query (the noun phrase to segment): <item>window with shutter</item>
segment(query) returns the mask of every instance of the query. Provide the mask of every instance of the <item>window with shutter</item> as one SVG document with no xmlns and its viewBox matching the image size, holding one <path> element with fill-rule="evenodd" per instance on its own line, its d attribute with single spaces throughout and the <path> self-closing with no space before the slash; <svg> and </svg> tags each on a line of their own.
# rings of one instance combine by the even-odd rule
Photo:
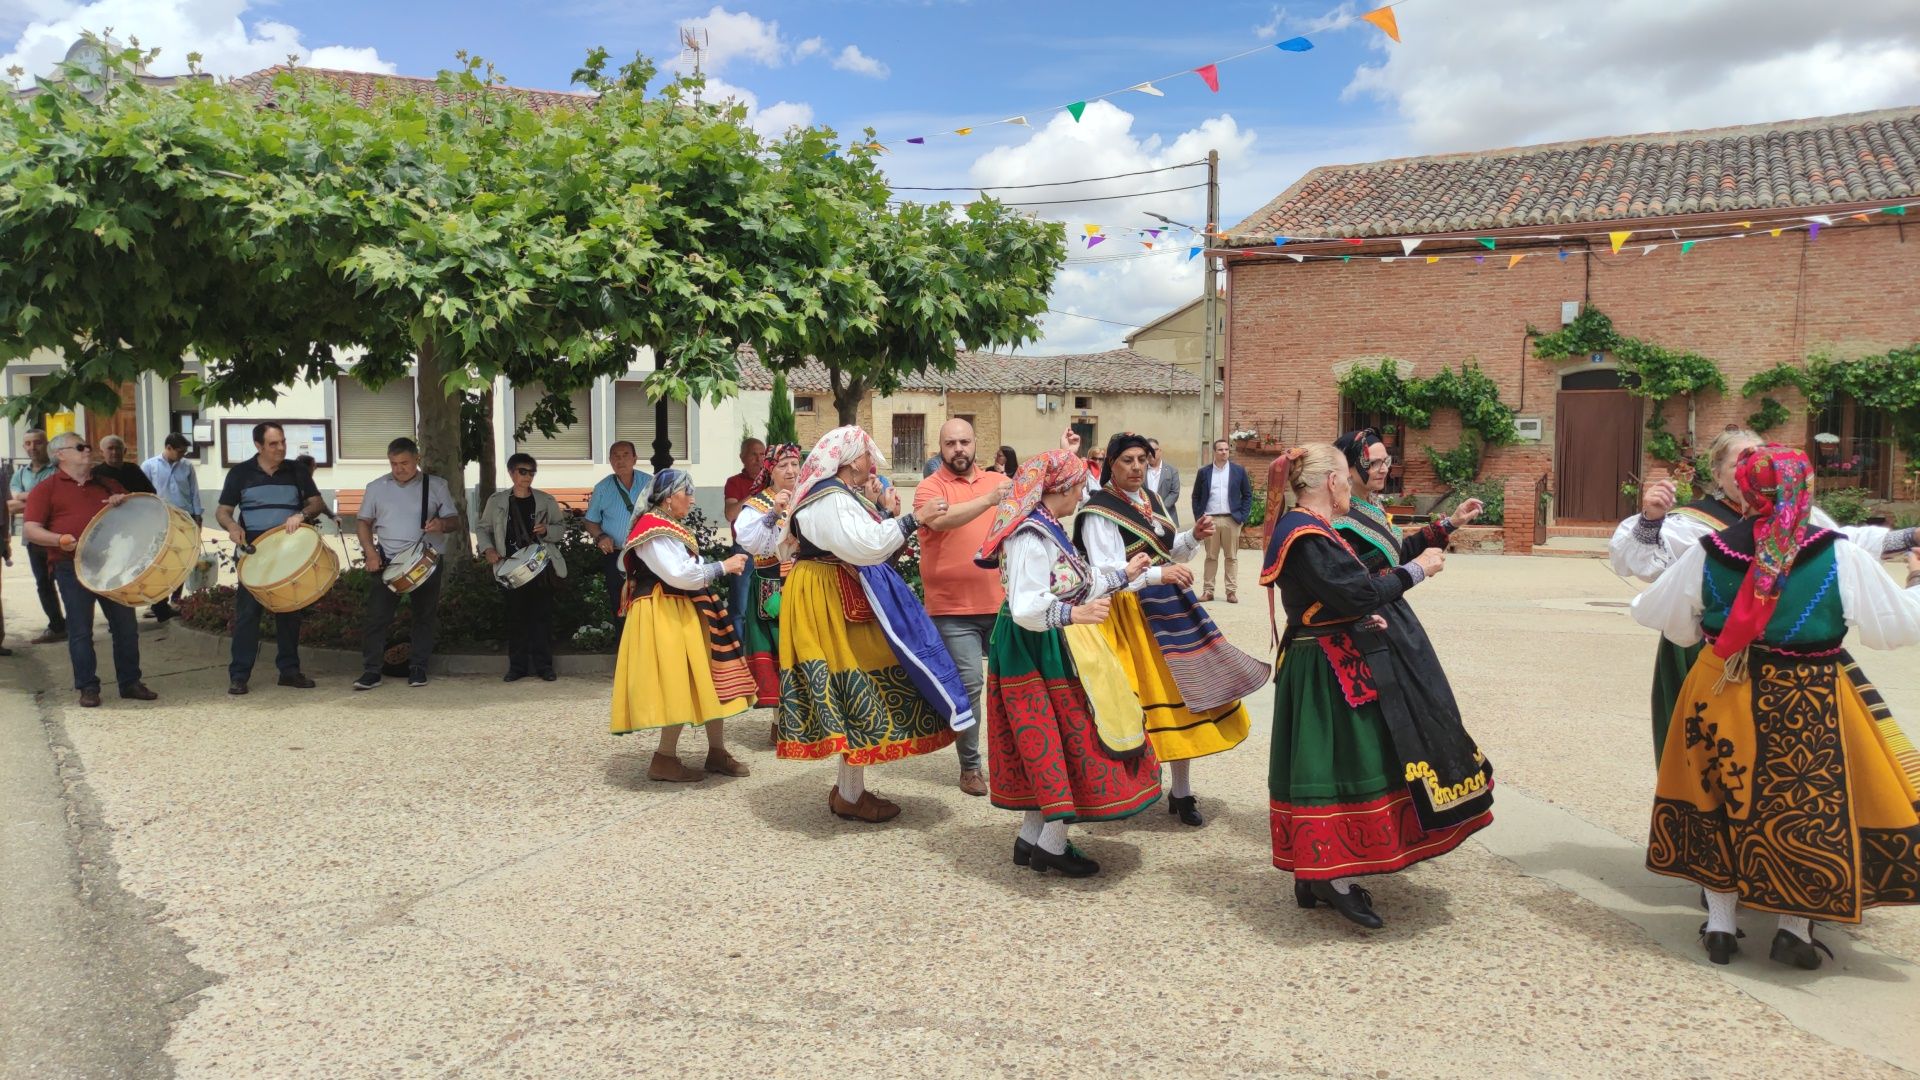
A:
<svg viewBox="0 0 1920 1080">
<path fill-rule="evenodd" d="M 655 403 L 648 399 L 642 383 L 638 381 L 620 381 L 615 384 L 615 440 L 625 439 L 634 443 L 638 456 L 643 464 L 650 458 L 654 450 L 656 410 Z M 675 461 L 684 463 L 690 460 L 687 402 L 670 400 L 667 405 L 667 432 Z"/>
<path fill-rule="evenodd" d="M 543 461 L 591 461 L 593 456 L 590 397 L 590 388 L 582 387 L 569 394 L 576 420 L 574 424 L 556 431 L 552 437 L 545 436 L 536 427 L 516 441 L 516 449 Z M 545 389 L 537 383 L 513 388 L 516 432 L 545 395 Z"/>
<path fill-rule="evenodd" d="M 386 460 L 388 443 L 399 437 L 416 437 L 414 380 L 410 375 L 390 381 L 377 391 L 371 390 L 349 376 L 335 380 L 336 418 L 340 439 L 339 458 Z"/>
<path fill-rule="evenodd" d="M 924 414 L 894 414 L 891 420 L 891 443 L 889 455 L 891 466 L 898 471 L 917 471 L 927 456 L 925 445 L 926 422 Z"/>
</svg>

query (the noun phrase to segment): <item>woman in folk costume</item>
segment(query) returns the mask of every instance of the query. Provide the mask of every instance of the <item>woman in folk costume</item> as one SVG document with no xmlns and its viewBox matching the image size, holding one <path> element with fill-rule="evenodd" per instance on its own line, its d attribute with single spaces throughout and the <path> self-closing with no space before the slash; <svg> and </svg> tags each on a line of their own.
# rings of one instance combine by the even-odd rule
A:
<svg viewBox="0 0 1920 1080">
<path fill-rule="evenodd" d="M 693 483 L 688 472 L 668 468 L 655 478 L 646 496 L 646 511 L 632 523 L 621 557 L 627 576 L 623 599 L 626 622 L 618 655 L 612 699 L 611 731 L 617 735 L 646 730 L 660 730 L 660 743 L 648 770 L 649 779 L 674 782 L 700 781 L 705 773 L 683 766 L 675 753 L 683 725 L 705 725 L 708 743 L 705 771 L 745 777 L 750 771 L 725 749 L 723 719 L 750 708 L 755 688 L 723 601 L 710 586 L 722 574 L 740 572 L 748 557 L 736 554 L 723 562 L 702 561 L 695 537 L 681 523 L 693 505 Z"/>
<path fill-rule="evenodd" d="M 1400 600 L 1407 591 L 1444 567 L 1444 552 L 1433 546 L 1394 566 L 1371 570 L 1333 523 L 1350 510 L 1351 482 L 1345 454 L 1323 444 L 1290 450 L 1284 458 L 1296 507 L 1272 522 L 1260 584 L 1277 589 L 1286 617 L 1275 690 L 1269 781 L 1273 863 L 1294 875 L 1296 903 L 1309 909 L 1323 902 L 1348 919 L 1370 929 L 1383 925 L 1368 891 L 1354 883 L 1360 876 L 1391 873 L 1453 850 L 1468 836 L 1491 823 L 1492 774 L 1460 727 L 1444 685 L 1425 685 L 1408 660 L 1413 614 Z M 1392 630 L 1396 618 L 1410 621 L 1409 633 Z"/>
<path fill-rule="evenodd" d="M 780 593 L 791 552 L 781 552 L 781 536 L 791 505 L 801 457 L 798 445 L 778 443 L 767 448 L 757 489 L 743 503 L 732 525 L 734 541 L 753 558 L 749 566 L 746 592 L 748 609 L 743 620 L 743 646 L 758 689 L 757 706 L 778 707 L 780 699 L 778 632 Z"/>
<path fill-rule="evenodd" d="M 1205 824 L 1190 785 L 1190 760 L 1232 749 L 1247 737 L 1251 721 L 1241 700 L 1266 685 L 1270 666 L 1227 643 L 1190 590 L 1194 574 L 1182 564 L 1214 528 L 1211 519 L 1201 518 L 1192 531 L 1179 531 L 1145 483 L 1149 443 L 1142 435 L 1121 432 L 1108 442 L 1104 486 L 1084 502 L 1074 522 L 1074 541 L 1096 571 L 1123 571 L 1134 554 L 1148 554 L 1151 566 L 1111 600 L 1111 617 L 1101 624 L 1146 714 L 1146 726 L 1157 759 L 1170 763 L 1169 812 L 1191 827 Z"/>
<path fill-rule="evenodd" d="M 827 799 L 830 811 L 843 818 L 878 823 L 898 816 L 899 806 L 865 789 L 864 767 L 939 750 L 975 721 L 957 670 L 924 609 L 890 562 L 919 527 L 912 514 L 889 520 L 860 492 L 873 472 L 887 463 L 871 436 L 855 425 L 827 432 L 807 457 L 798 480 L 785 533 L 794 542 L 796 561 L 782 590 L 779 641 L 782 691 L 777 756 L 798 759 L 841 758 L 838 781 Z M 945 510 L 944 500 L 934 499 L 934 512 Z"/>
<path fill-rule="evenodd" d="M 1137 553 L 1120 571 L 1096 570 L 1080 557 L 1060 520 L 1073 513 L 1082 493 L 1087 466 L 1070 451 L 1059 448 L 1031 458 L 1017 469 L 1010 494 L 999 504 L 976 563 L 1000 570 L 1007 594 L 990 639 L 986 699 L 992 804 L 1025 815 L 1013 851 L 1013 863 L 1081 878 L 1098 872 L 1098 864 L 1066 841 L 1068 822 L 1117 820 L 1140 812 L 1160 797 L 1159 766 L 1146 739 L 1143 713 L 1109 644 L 1096 628 L 1110 613 L 1107 598 L 1146 570 L 1149 556 Z"/>
<path fill-rule="evenodd" d="M 1708 920 L 1701 932 L 1711 962 L 1725 965 L 1737 950 L 1737 904 L 1779 915 L 1770 957 L 1797 968 L 1816 969 L 1825 946 L 1812 938 L 1810 919 L 1857 923 L 1869 907 L 1920 902 L 1920 757 L 1842 645 L 1850 630 L 1869 648 L 1887 649 L 1920 643 L 1920 555 L 1909 554 L 1906 589 L 1891 582 L 1871 550 L 1811 523 L 1812 465 L 1802 451 L 1767 444 L 1742 456 L 1735 469 L 1747 517 L 1689 549 L 1633 602 L 1633 617 L 1681 646 L 1707 642 L 1682 686 L 1658 772 L 1647 863 L 1654 872 L 1695 882 L 1706 890 Z"/>
<path fill-rule="evenodd" d="M 1738 523 L 1743 513 L 1735 470 L 1741 455 L 1764 444 L 1762 438 L 1748 429 L 1728 428 L 1708 443 L 1707 458 L 1714 487 L 1707 495 L 1683 505 L 1676 505 L 1676 481 L 1664 478 L 1644 485 L 1640 512 L 1619 524 L 1610 542 L 1610 565 L 1616 574 L 1652 582 L 1711 534 Z M 1702 648 L 1698 644 L 1683 648 L 1662 637 L 1658 643 L 1651 696 L 1651 718 L 1657 767 L 1680 688 Z M 1913 547 L 1914 529 L 1891 530 L 1877 526 L 1840 527 L 1817 506 L 1811 510 L 1810 525 L 1836 531 L 1872 555 L 1894 555 Z"/>
</svg>

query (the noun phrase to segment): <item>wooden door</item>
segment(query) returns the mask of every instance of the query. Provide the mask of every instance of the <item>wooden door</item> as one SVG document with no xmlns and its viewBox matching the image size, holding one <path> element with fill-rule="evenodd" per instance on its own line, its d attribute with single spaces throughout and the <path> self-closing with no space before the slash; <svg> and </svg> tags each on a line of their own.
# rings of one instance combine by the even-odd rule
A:
<svg viewBox="0 0 1920 1080">
<path fill-rule="evenodd" d="M 142 461 L 142 449 L 138 441 L 137 404 L 137 383 L 127 382 L 116 387 L 121 403 L 113 413 L 102 413 L 89 407 L 86 411 L 86 438 L 95 447 L 94 458 L 100 460 L 98 445 L 101 439 L 110 434 L 120 435 L 127 447 L 127 459 L 136 463 Z"/>
<path fill-rule="evenodd" d="M 1597 390 L 1560 390 L 1557 396 L 1555 453 L 1557 519 L 1564 522 L 1617 522 L 1633 512 L 1633 504 L 1620 489 L 1639 472 L 1642 401 L 1624 389 Z"/>
</svg>

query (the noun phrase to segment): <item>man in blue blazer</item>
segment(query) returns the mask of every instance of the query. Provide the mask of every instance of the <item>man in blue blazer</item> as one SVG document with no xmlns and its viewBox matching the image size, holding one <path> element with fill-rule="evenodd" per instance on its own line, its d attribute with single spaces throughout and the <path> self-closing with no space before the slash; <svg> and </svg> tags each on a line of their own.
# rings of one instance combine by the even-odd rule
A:
<svg viewBox="0 0 1920 1080">
<path fill-rule="evenodd" d="M 1225 594 L 1227 603 L 1237 603 L 1237 567 L 1240 533 L 1251 510 L 1252 490 L 1249 475 L 1243 467 L 1230 461 L 1230 443 L 1222 438 L 1213 442 L 1213 461 L 1198 470 L 1191 495 L 1191 507 L 1195 524 L 1203 517 L 1214 518 L 1214 532 L 1205 539 L 1205 557 L 1201 601 L 1214 600 L 1215 571 L 1224 553 L 1225 566 Z"/>
</svg>

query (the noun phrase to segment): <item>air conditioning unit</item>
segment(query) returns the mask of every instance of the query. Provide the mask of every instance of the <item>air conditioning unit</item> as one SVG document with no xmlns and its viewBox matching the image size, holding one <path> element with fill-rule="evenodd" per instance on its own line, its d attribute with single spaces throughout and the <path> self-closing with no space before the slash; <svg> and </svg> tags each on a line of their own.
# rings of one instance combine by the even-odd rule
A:
<svg viewBox="0 0 1920 1080">
<path fill-rule="evenodd" d="M 1056 410 L 1059 404 L 1048 395 L 1041 393 L 1035 395 L 1035 406 L 1037 411 L 1044 412 Z"/>
</svg>

